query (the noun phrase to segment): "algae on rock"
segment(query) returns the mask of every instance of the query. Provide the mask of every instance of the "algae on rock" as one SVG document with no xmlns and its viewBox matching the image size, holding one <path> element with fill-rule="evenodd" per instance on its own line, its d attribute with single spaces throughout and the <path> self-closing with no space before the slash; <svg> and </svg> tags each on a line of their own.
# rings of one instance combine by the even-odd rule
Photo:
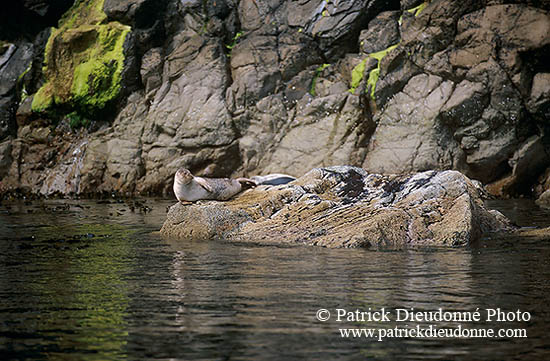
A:
<svg viewBox="0 0 550 361">
<path fill-rule="evenodd" d="M 396 48 L 399 44 L 399 43 L 391 46 L 386 49 L 370 54 L 357 65 L 352 71 L 352 79 L 349 90 L 353 95 L 356 89 L 360 84 L 364 77 L 364 74 L 368 58 L 372 58 L 377 60 L 377 66 L 369 72 L 369 76 L 367 80 L 367 86 L 366 90 L 370 89 L 370 95 L 373 100 L 375 99 L 374 93 L 376 88 L 376 84 L 378 80 L 380 72 L 381 60 L 391 51 Z"/>
<path fill-rule="evenodd" d="M 83 0 L 76 2 L 60 21 L 58 29 L 53 29 L 46 46 L 43 71 L 45 79 L 45 83 L 34 96 L 32 106 L 33 111 L 38 112 L 51 111 L 57 106 L 72 109 L 87 115 L 92 116 L 106 108 L 120 93 L 125 56 L 123 46 L 131 27 L 115 22 L 107 22 L 107 17 L 102 9 L 104 0 Z"/>
</svg>

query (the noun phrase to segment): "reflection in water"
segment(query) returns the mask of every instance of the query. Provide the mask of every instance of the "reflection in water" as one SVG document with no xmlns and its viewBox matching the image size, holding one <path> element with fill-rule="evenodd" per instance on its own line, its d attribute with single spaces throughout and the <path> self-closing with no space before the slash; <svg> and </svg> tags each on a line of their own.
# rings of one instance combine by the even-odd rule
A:
<svg viewBox="0 0 550 361">
<path fill-rule="evenodd" d="M 160 227 L 169 201 L 148 201 L 154 212 L 144 212 L 126 203 L 85 201 L 73 202 L 51 201 L 46 203 L 0 205 L 0 264 L 3 271 L 0 275 L 0 352 L 4 358 L 109 360 L 114 359 L 172 359 L 176 360 L 213 359 L 358 359 L 373 358 L 396 359 L 483 359 L 544 358 L 548 356 L 550 345 L 547 335 L 550 314 L 546 308 L 550 292 L 550 245 L 546 242 L 526 240 L 490 240 L 469 249 L 376 252 L 361 250 L 330 250 L 312 247 L 278 247 L 222 242 L 181 242 L 163 240 L 152 232 Z M 341 308 L 351 311 L 405 308 L 417 311 L 471 311 L 498 308 L 509 311 L 531 311 L 532 321 L 504 323 L 493 322 L 463 323 L 462 328 L 527 328 L 528 339 L 455 339 L 392 338 L 381 342 L 364 338 L 342 338 L 338 329 L 351 327 L 385 329 L 404 327 L 429 326 L 430 322 L 370 322 L 335 321 L 336 309 Z M 333 316 L 329 322 L 319 322 L 314 317 L 319 307 L 329 309 Z M 442 322 L 435 326 L 456 328 L 458 323 Z"/>
<path fill-rule="evenodd" d="M 131 266 L 128 261 L 129 257 L 128 230 L 104 225 L 86 225 L 75 227 L 67 227 L 68 233 L 82 236 L 67 239 L 59 238 L 60 227 L 40 227 L 40 236 L 27 242 L 24 238 L 11 244 L 2 239 L 1 257 L 5 270 L 1 279 L 2 311 L 0 331 L 8 348 L 5 353 L 17 355 L 19 351 L 24 350 L 24 355 L 31 358 L 46 354 L 58 358 L 75 350 L 109 358 L 122 354 L 126 342 L 127 330 L 125 319 L 128 301 L 128 289 L 125 275 Z"/>
</svg>

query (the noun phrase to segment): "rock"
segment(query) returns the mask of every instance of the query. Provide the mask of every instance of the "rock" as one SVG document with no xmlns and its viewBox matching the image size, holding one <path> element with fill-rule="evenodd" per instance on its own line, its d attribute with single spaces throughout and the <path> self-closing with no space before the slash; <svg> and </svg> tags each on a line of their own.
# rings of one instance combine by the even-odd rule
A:
<svg viewBox="0 0 550 361">
<path fill-rule="evenodd" d="M 287 13 L 288 25 L 292 28 L 300 29 L 306 34 L 318 40 L 319 46 L 322 51 L 325 58 L 332 60 L 336 59 L 351 51 L 356 45 L 355 37 L 361 29 L 361 25 L 370 17 L 372 17 L 379 12 L 388 2 L 374 0 L 376 1 L 353 0 L 342 2 L 334 2 L 322 0 L 309 0 L 307 1 L 293 1 L 289 3 Z"/>
<path fill-rule="evenodd" d="M 17 102 L 20 96 L 17 91 L 18 85 L 23 86 L 20 82 L 23 75 L 29 70 L 33 54 L 33 45 L 30 43 L 22 43 L 17 45 L 13 44 L 6 44 L 0 47 L 0 140 L 4 139 L 9 135 L 15 135 L 17 128 L 15 121 L 15 115 L 17 107 Z M 19 88 L 19 92 L 23 91 Z"/>
<path fill-rule="evenodd" d="M 27 125 L 31 123 L 35 115 L 32 111 L 32 101 L 34 97 L 30 96 L 21 101 L 15 115 L 17 126 L 20 127 Z"/>
<path fill-rule="evenodd" d="M 494 244 L 501 245 L 502 248 L 511 245 L 521 247 L 525 247 L 526 244 L 546 244 L 550 238 L 550 227 L 540 228 L 527 227 L 523 228 L 517 228 L 511 231 L 505 232 L 503 233 L 499 232 L 488 235 L 484 239 L 484 243 L 489 244 L 487 245 Z"/>
<path fill-rule="evenodd" d="M 46 27 L 55 26 L 62 14 L 70 8 L 73 4 L 75 0 L 22 0 L 20 1 L 8 2 L 4 4 L 2 12 L 0 14 L 0 28 L 1 40 L 7 40 L 11 41 L 24 39 L 29 40 Z"/>
<path fill-rule="evenodd" d="M 430 169 L 455 168 L 459 166 L 460 158 L 459 146 L 450 133 L 439 125 L 439 116 L 454 92 L 453 83 L 434 75 L 421 74 L 412 78 L 401 92 L 397 94 L 375 118 L 378 125 L 370 141 L 369 150 L 363 166 L 367 171 L 375 173 L 405 173 Z"/>
<path fill-rule="evenodd" d="M 532 176 L 541 174 L 550 164 L 550 153 L 543 142 L 543 137 L 535 135 L 529 138 L 519 147 L 510 160 L 509 164 L 512 168 L 512 173 L 516 178 L 516 182 L 519 192 L 523 188 L 529 187 L 533 181 Z"/>
<path fill-rule="evenodd" d="M 508 162 L 511 171 L 508 175 L 497 181 L 491 183 L 487 185 L 487 190 L 493 195 L 499 197 L 529 195 L 532 191 L 534 196 L 540 195 L 541 191 L 534 189 L 537 185 L 533 178 L 543 173 L 550 163 L 550 156 L 543 142 L 543 137 L 539 136 L 532 136 L 526 140 L 514 153 L 510 158 Z"/>
<path fill-rule="evenodd" d="M 421 4 L 426 0 L 402 0 L 400 1 L 401 5 L 401 9 L 404 10 L 411 9 Z"/>
<path fill-rule="evenodd" d="M 542 193 L 540 197 L 536 200 L 537 205 L 541 206 L 539 207 L 550 209 L 550 189 L 548 189 L 543 193 Z"/>
<path fill-rule="evenodd" d="M 374 19 L 370 21 L 366 30 L 362 30 L 359 37 L 359 45 L 361 52 L 368 54 L 377 52 L 386 49 L 400 41 L 399 23 L 398 22 L 401 15 L 400 11 L 392 11 L 388 12 L 383 12 L 377 15 Z"/>
<path fill-rule="evenodd" d="M 352 162 L 355 150 L 354 146 L 359 138 L 365 122 L 358 98 L 346 91 L 341 93 L 327 96 L 304 100 L 298 103 L 298 110 L 290 128 L 282 138 L 270 156 L 264 159 L 263 171 L 269 173 L 282 171 L 294 175 L 301 175 L 304 169 L 341 163 L 347 163 Z M 310 136 L 315 133 L 315 137 Z"/>
<path fill-rule="evenodd" d="M 136 61 L 145 53 L 150 49 L 161 45 L 166 38 L 162 19 L 167 3 L 166 1 L 144 0 L 105 0 L 103 3 L 103 10 L 109 22 L 116 22 L 132 27 L 130 45 L 125 48 L 126 61 L 128 64 L 128 58 L 137 57 Z M 125 68 L 133 70 L 134 65 L 127 64 Z M 136 69 L 140 64 L 136 64 Z"/>
<path fill-rule="evenodd" d="M 11 156 L 12 147 L 10 141 L 7 141 L 0 143 L 0 181 L 7 174 L 13 160 Z M 0 191 L 4 190 L 3 189 L 2 190 L 0 186 Z"/>
<path fill-rule="evenodd" d="M 540 118 L 542 121 L 547 123 L 550 118 L 550 73 L 537 73 L 533 78 L 531 91 L 529 101 L 527 105 L 530 112 Z"/>
<path fill-rule="evenodd" d="M 103 4 L 103 11 L 107 16 L 110 19 L 121 22 L 121 23 L 135 26 L 136 23 L 141 23 L 155 19 L 154 12 L 156 10 L 154 7 L 155 0 L 105 0 Z"/>
<path fill-rule="evenodd" d="M 378 125 L 371 139 L 363 167 L 372 172 L 409 172 L 430 169 L 456 169 L 486 184 L 502 180 L 510 192 L 529 193 L 524 176 L 509 178 L 510 172 L 528 174 L 520 170 L 512 171 L 515 156 L 528 138 L 541 136 L 538 149 L 544 154 L 549 153 L 547 135 L 539 133 L 548 117 L 544 115 L 548 110 L 544 67 L 536 67 L 537 75 L 525 67 L 527 59 L 535 64 L 545 62 L 543 53 L 550 42 L 550 16 L 545 10 L 513 4 L 484 6 L 471 1 L 459 2 L 443 0 L 431 3 L 413 17 L 404 18 L 401 30 L 402 39 L 399 46 L 382 59 L 379 79 L 374 94 L 376 104 L 381 111 L 374 117 Z M 545 166 L 543 161 L 531 168 L 538 171 Z"/>
<path fill-rule="evenodd" d="M 152 98 L 152 92 L 160 87 L 162 83 L 162 67 L 163 63 L 162 48 L 152 48 L 143 55 L 142 60 L 140 72 L 142 83 L 145 87 L 145 92 L 149 98 Z"/>
<path fill-rule="evenodd" d="M 323 63 L 317 48 L 310 38 L 301 33 L 285 33 L 278 35 L 250 34 L 236 44 L 231 53 L 231 76 L 234 81 L 228 92 L 229 97 L 234 103 L 233 108 L 248 106 L 265 97 L 276 92 L 280 86 L 280 82 L 290 80 L 303 69 L 313 64 Z"/>
<path fill-rule="evenodd" d="M 98 5 L 100 0 L 87 0 L 79 3 L 67 13 L 60 23 L 60 29 L 53 30 L 46 46 L 44 74 L 46 81 L 34 96 L 32 106 L 33 112 L 50 112 L 58 108 L 69 108 L 86 117 L 98 118 L 111 116 L 110 110 L 121 93 L 136 78 L 128 76 L 134 72 L 128 68 L 135 64 L 130 58 L 125 59 L 129 48 L 125 42 L 132 39 L 128 35 L 131 27 L 115 22 L 106 22 L 106 16 Z"/>
<path fill-rule="evenodd" d="M 87 143 L 86 139 L 79 144 L 78 143 L 67 149 L 61 161 L 56 162 L 55 167 L 49 171 L 44 179 L 41 187 L 39 193 L 45 195 L 51 195 L 56 193 L 74 195 L 80 193 L 79 190 L 81 175 L 82 162 L 86 149 Z"/>
<path fill-rule="evenodd" d="M 533 187 L 533 192 L 534 198 L 539 198 L 545 191 L 550 189 L 550 167 L 549 167 L 539 176 Z"/>
<path fill-rule="evenodd" d="M 474 183 L 457 171 L 429 171 L 407 176 L 385 176 L 367 173 L 359 168 L 346 166 L 313 169 L 295 181 L 282 186 L 260 186 L 247 191 L 227 202 L 208 201 L 185 205 L 178 203 L 171 207 L 161 231 L 164 236 L 185 241 L 191 240 L 226 239 L 242 242 L 301 245 L 314 245 L 333 248 L 344 247 L 360 247 L 380 249 L 396 249 L 425 246 L 464 246 L 475 242 L 485 233 L 512 229 L 505 217 L 496 211 L 490 211 L 485 208 Z"/>
</svg>

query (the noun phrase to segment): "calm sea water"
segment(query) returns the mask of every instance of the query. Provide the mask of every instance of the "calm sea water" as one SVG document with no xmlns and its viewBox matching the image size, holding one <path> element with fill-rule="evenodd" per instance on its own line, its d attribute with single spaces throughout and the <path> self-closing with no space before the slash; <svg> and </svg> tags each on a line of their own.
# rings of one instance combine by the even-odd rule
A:
<svg viewBox="0 0 550 361">
<path fill-rule="evenodd" d="M 163 240 L 158 234 L 171 200 L 146 199 L 141 201 L 63 201 L 3 202 L 0 207 L 0 359 L 121 360 L 159 359 L 172 360 L 262 360 L 457 359 L 550 360 L 550 240 L 515 239 L 489 240 L 471 248 L 381 252 L 353 249 L 332 250 L 312 247 L 278 247 L 217 241 L 193 242 Z M 340 329 L 360 328 L 373 329 L 376 335 L 396 329 L 426 328 L 430 327 L 461 329 L 525 330 L 527 337 L 473 338 L 432 338 L 398 337 L 382 339 L 367 337 L 342 337 Z M 522 226 L 550 226 L 550 214 L 539 209 L 530 201 L 491 202 Z M 396 309 L 411 309 L 416 311 L 481 312 L 480 322 L 444 322 L 396 321 Z M 343 318 L 337 322 L 338 309 L 366 311 L 388 311 L 389 322 L 359 322 Z M 522 313 L 529 321 L 486 321 L 488 309 Z M 323 323 L 315 318 L 319 308 L 331 312 L 331 319 Z"/>
</svg>

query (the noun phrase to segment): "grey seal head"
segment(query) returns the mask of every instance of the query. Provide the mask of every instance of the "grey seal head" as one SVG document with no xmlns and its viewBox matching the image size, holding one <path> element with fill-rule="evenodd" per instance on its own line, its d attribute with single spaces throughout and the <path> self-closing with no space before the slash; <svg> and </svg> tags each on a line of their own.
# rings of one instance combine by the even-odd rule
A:
<svg viewBox="0 0 550 361">
<path fill-rule="evenodd" d="M 199 200 L 227 200 L 243 190 L 255 186 L 255 182 L 247 178 L 239 178 L 235 179 L 223 178 L 211 178 L 195 177 L 187 168 L 181 168 L 175 173 L 173 189 L 176 197 L 180 202 L 193 202 Z"/>
</svg>

